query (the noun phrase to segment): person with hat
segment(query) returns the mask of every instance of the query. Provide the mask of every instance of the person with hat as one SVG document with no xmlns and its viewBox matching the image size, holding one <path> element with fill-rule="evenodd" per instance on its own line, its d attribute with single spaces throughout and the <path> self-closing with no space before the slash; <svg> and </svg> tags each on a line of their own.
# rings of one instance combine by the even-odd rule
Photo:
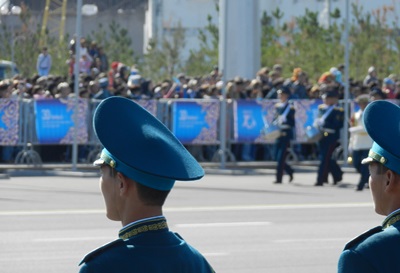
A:
<svg viewBox="0 0 400 273">
<path fill-rule="evenodd" d="M 400 264 L 397 259 L 400 255 L 400 145 L 393 145 L 393 139 L 400 139 L 400 107 L 388 101 L 381 100 L 372 102 L 368 105 L 364 111 L 363 118 L 364 125 L 367 132 L 374 142 L 368 154 L 368 157 L 363 160 L 361 164 L 368 164 L 370 174 L 369 179 L 369 184 L 376 213 L 380 215 L 386 216 L 382 224 L 360 235 L 346 244 L 338 262 L 338 273 L 351 273 L 355 272 L 372 273 L 400 272 Z"/>
<path fill-rule="evenodd" d="M 286 161 L 286 158 L 288 154 L 288 150 L 290 147 L 290 142 L 293 138 L 294 134 L 293 132 L 295 125 L 295 108 L 289 101 L 290 95 L 291 97 L 291 92 L 289 88 L 283 85 L 277 92 L 280 102 L 275 105 L 275 117 L 274 122 L 279 126 L 280 130 L 280 136 L 276 139 L 275 146 L 276 148 L 275 153 L 275 157 L 277 162 L 276 171 L 276 179 L 275 184 L 281 184 L 284 171 L 289 175 L 289 182 L 292 182 L 294 170 L 291 167 Z"/>
<path fill-rule="evenodd" d="M 163 205 L 176 180 L 185 181 L 198 180 L 204 176 L 204 171 L 200 165 L 168 128 L 149 112 L 133 101 L 125 98 L 115 96 L 101 101 L 94 113 L 93 122 L 94 131 L 103 147 L 100 157 L 93 164 L 100 167 L 100 187 L 105 203 L 107 217 L 111 220 L 120 221 L 123 227 L 119 232 L 119 239 L 103 246 L 86 255 L 80 264 L 80 272 L 120 272 L 163 272 L 186 273 L 195 272 L 206 273 L 214 271 L 205 258 L 179 235 L 170 231 L 162 210 Z"/>
<path fill-rule="evenodd" d="M 338 145 L 338 141 L 340 137 L 340 131 L 343 126 L 344 114 L 343 108 L 338 105 L 339 95 L 337 88 L 333 88 L 328 86 L 323 87 L 321 98 L 323 99 L 323 104 L 319 105 L 318 110 L 318 114 L 319 118 L 314 122 L 314 126 L 318 128 L 321 132 L 322 136 L 318 142 L 320 164 L 319 162 L 317 181 L 315 186 L 323 186 L 324 183 L 328 183 L 328 176 L 330 172 L 333 177 L 334 185 L 341 181 L 343 173 L 340 167 L 337 163 L 336 159 L 332 158 L 333 153 Z"/>
<path fill-rule="evenodd" d="M 109 83 L 109 81 L 107 77 L 103 77 L 99 79 L 98 78 L 98 83 L 99 89 L 97 93 L 95 95 L 94 93 L 93 99 L 99 100 L 103 100 L 113 95 L 112 94 L 108 89 Z"/>
<path fill-rule="evenodd" d="M 12 91 L 12 84 L 10 80 L 9 79 L 5 79 L 5 80 L 0 81 L 0 99 L 6 99 L 11 97 Z"/>
<path fill-rule="evenodd" d="M 379 80 L 377 75 L 377 71 L 375 67 L 374 66 L 370 66 L 368 69 L 368 73 L 364 79 L 363 81 L 363 85 L 367 87 L 371 87 L 373 85 L 377 85 L 379 84 Z"/>
<path fill-rule="evenodd" d="M 396 86 L 395 85 L 395 81 L 388 77 L 387 77 L 383 79 L 382 86 L 382 91 L 387 95 L 385 96 L 389 99 L 396 99 L 396 94 L 395 90 Z"/>
<path fill-rule="evenodd" d="M 71 90 L 70 85 L 66 82 L 62 82 L 58 84 L 56 89 L 57 91 L 56 95 L 55 93 L 55 98 L 61 100 L 65 100 L 73 96 L 74 95 Z"/>
<path fill-rule="evenodd" d="M 131 95 L 130 96 L 132 99 L 139 100 L 146 97 L 143 93 L 142 90 L 141 86 L 143 82 L 143 78 L 138 74 L 134 74 L 129 76 L 127 84 L 127 88 L 129 89 Z"/>
<path fill-rule="evenodd" d="M 352 155 L 351 160 L 352 164 L 360 175 L 360 179 L 355 191 L 362 191 L 367 183 L 369 175 L 368 166 L 364 164 L 360 164 L 363 158 L 367 157 L 369 149 L 372 145 L 372 139 L 370 138 L 365 130 L 362 120 L 363 114 L 365 109 L 369 102 L 369 94 L 363 94 L 358 96 L 355 100 L 359 107 L 359 110 L 353 114 L 350 120 L 350 126 L 349 130 L 350 134 L 349 149 Z"/>
<path fill-rule="evenodd" d="M 369 93 L 370 97 L 371 102 L 372 101 L 379 100 L 383 100 L 387 98 L 385 93 L 379 88 L 377 87 L 375 87 L 371 89 Z"/>
</svg>

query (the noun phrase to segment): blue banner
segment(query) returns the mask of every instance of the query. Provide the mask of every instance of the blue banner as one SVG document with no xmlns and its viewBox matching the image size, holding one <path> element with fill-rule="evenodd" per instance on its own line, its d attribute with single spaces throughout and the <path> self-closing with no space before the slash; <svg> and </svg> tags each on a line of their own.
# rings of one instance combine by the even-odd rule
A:
<svg viewBox="0 0 400 273">
<path fill-rule="evenodd" d="M 306 135 L 305 130 L 307 126 L 312 126 L 315 119 L 318 118 L 318 106 L 323 102 L 319 98 L 314 100 L 296 100 L 293 102 L 295 110 L 296 129 L 295 132 L 296 134 L 295 141 L 300 142 L 307 142 L 307 138 Z"/>
<path fill-rule="evenodd" d="M 14 99 L 0 99 L 0 145 L 4 146 L 13 145 L 17 145 L 19 138 L 19 102 Z"/>
<path fill-rule="evenodd" d="M 240 100 L 234 102 L 233 108 L 234 124 L 234 136 L 233 140 L 236 142 L 246 142 L 265 143 L 271 142 L 263 138 L 262 133 L 263 128 L 267 125 L 273 121 L 274 113 L 274 106 L 277 101 L 265 100 Z"/>
<path fill-rule="evenodd" d="M 88 128 L 87 123 L 88 101 L 84 99 L 78 99 L 78 109 L 77 113 L 74 112 L 75 108 L 75 99 L 64 100 L 52 99 L 50 100 L 36 100 L 34 104 L 35 114 L 35 120 L 37 139 L 40 144 L 71 144 L 74 142 L 75 128 L 77 128 L 77 143 L 82 144 L 88 142 Z M 76 127 L 75 126 L 74 120 L 76 114 L 78 123 Z"/>
<path fill-rule="evenodd" d="M 220 108 L 219 100 L 198 101 L 192 100 L 190 101 L 175 101 L 172 105 L 172 131 L 181 142 L 185 144 L 214 144 L 218 143 L 217 139 L 218 123 Z"/>
</svg>

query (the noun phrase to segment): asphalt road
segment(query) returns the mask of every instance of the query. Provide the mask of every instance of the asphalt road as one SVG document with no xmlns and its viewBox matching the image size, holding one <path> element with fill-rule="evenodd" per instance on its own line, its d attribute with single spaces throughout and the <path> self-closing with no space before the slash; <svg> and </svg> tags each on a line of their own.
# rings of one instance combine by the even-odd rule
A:
<svg viewBox="0 0 400 273">
<path fill-rule="evenodd" d="M 224 175 L 208 174 L 199 182 L 177 182 L 166 203 L 164 211 L 171 229 L 177 232 L 205 255 L 216 271 L 222 273 L 242 273 L 267 272 L 286 273 L 335 272 L 338 258 L 345 243 L 358 234 L 381 223 L 383 217 L 375 214 L 369 189 L 357 193 L 353 189 L 358 179 L 356 173 L 345 173 L 343 182 L 337 186 L 314 187 L 315 173 L 296 173 L 292 184 L 272 185 L 274 177 L 270 171 L 253 175 L 228 174 Z M 105 218 L 103 201 L 99 190 L 97 177 L 81 177 L 47 176 L 43 177 L 12 177 L 8 179 L 0 179 L 0 273 L 31 272 L 35 273 L 50 272 L 65 273 L 79 271 L 78 263 L 87 252 L 116 238 L 121 224 Z"/>
</svg>

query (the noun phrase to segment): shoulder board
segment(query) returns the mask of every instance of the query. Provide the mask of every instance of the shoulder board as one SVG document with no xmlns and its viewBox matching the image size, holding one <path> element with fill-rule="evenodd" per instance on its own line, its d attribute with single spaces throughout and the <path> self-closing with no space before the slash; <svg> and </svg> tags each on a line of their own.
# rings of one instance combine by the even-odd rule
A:
<svg viewBox="0 0 400 273">
<path fill-rule="evenodd" d="M 325 104 L 321 104 L 317 106 L 319 107 L 317 108 L 321 109 L 326 107 L 326 105 Z"/>
<path fill-rule="evenodd" d="M 352 240 L 346 244 L 344 250 L 349 249 L 361 243 L 366 239 L 371 236 L 382 231 L 384 231 L 383 230 L 382 226 L 378 226 L 376 227 L 371 229 L 360 235 Z"/>
<path fill-rule="evenodd" d="M 281 107 L 282 103 L 280 102 L 279 102 L 275 104 L 275 107 Z"/>
<path fill-rule="evenodd" d="M 343 112 L 344 111 L 343 107 L 335 107 L 334 109 L 338 111 L 339 111 Z"/>
<path fill-rule="evenodd" d="M 123 241 L 122 239 L 118 239 L 114 241 L 113 241 L 102 246 L 98 248 L 87 254 L 79 264 L 80 265 L 87 262 L 93 258 L 99 255 L 105 251 L 106 251 L 123 243 Z"/>
</svg>

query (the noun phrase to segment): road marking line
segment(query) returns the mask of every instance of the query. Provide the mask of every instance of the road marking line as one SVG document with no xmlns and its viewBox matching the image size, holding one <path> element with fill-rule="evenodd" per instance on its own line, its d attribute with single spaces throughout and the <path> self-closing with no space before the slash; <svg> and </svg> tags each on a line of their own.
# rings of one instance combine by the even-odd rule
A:
<svg viewBox="0 0 400 273">
<path fill-rule="evenodd" d="M 165 207 L 164 210 L 166 212 L 200 212 L 217 211 L 221 212 L 226 211 L 235 211 L 258 210 L 278 210 L 311 209 L 340 208 L 352 208 L 373 207 L 373 202 L 366 202 L 364 203 L 337 203 L 303 204 L 282 204 L 260 205 L 225 206 L 194 207 Z M 76 215 L 85 214 L 83 215 L 92 214 L 105 214 L 105 210 L 99 209 L 94 209 L 90 210 L 84 209 L 80 209 L 70 210 L 66 209 L 64 210 L 39 210 L 7 211 L 0 211 L 0 216 L 25 216 L 48 215 L 65 215 L 78 214 Z"/>
<path fill-rule="evenodd" d="M 269 225 L 272 223 L 270 222 L 232 222 L 228 223 L 205 223 L 185 224 L 177 224 L 174 226 L 181 228 L 189 228 L 196 227 L 194 228 L 201 227 L 232 227 L 251 226 L 262 226 Z"/>
<path fill-rule="evenodd" d="M 64 242 L 83 241 L 94 241 L 98 240 L 105 241 L 112 241 L 116 239 L 117 238 L 107 237 L 77 237 L 73 238 L 69 237 L 64 237 L 66 238 L 40 238 L 34 239 L 31 241 L 36 243 L 51 242 Z"/>
<path fill-rule="evenodd" d="M 230 253 L 226 253 L 222 252 L 223 253 L 202 253 L 203 256 L 209 257 L 214 256 L 214 257 L 217 256 L 228 256 L 229 254 Z"/>
<path fill-rule="evenodd" d="M 334 203 L 300 204 L 281 204 L 259 205 L 252 205 L 234 206 L 202 207 L 193 207 L 171 208 L 165 208 L 164 211 L 173 212 L 194 212 L 199 211 L 203 212 L 210 211 L 232 211 L 255 210 L 277 210 L 310 209 L 333 208 L 344 208 L 367 207 L 372 207 L 374 203 L 370 202 L 366 202 L 364 203 Z"/>
<path fill-rule="evenodd" d="M 79 214 L 105 214 L 105 210 L 41 210 L 29 211 L 25 210 L 27 211 L 0 211 L 0 216 L 26 216 L 47 215 L 60 215 Z"/>
<path fill-rule="evenodd" d="M 308 239 L 304 238 L 306 239 L 292 239 L 278 240 L 274 240 L 273 243 L 296 243 L 313 242 L 325 242 L 342 241 L 349 241 L 349 238 L 328 238 L 312 239 Z"/>
</svg>

